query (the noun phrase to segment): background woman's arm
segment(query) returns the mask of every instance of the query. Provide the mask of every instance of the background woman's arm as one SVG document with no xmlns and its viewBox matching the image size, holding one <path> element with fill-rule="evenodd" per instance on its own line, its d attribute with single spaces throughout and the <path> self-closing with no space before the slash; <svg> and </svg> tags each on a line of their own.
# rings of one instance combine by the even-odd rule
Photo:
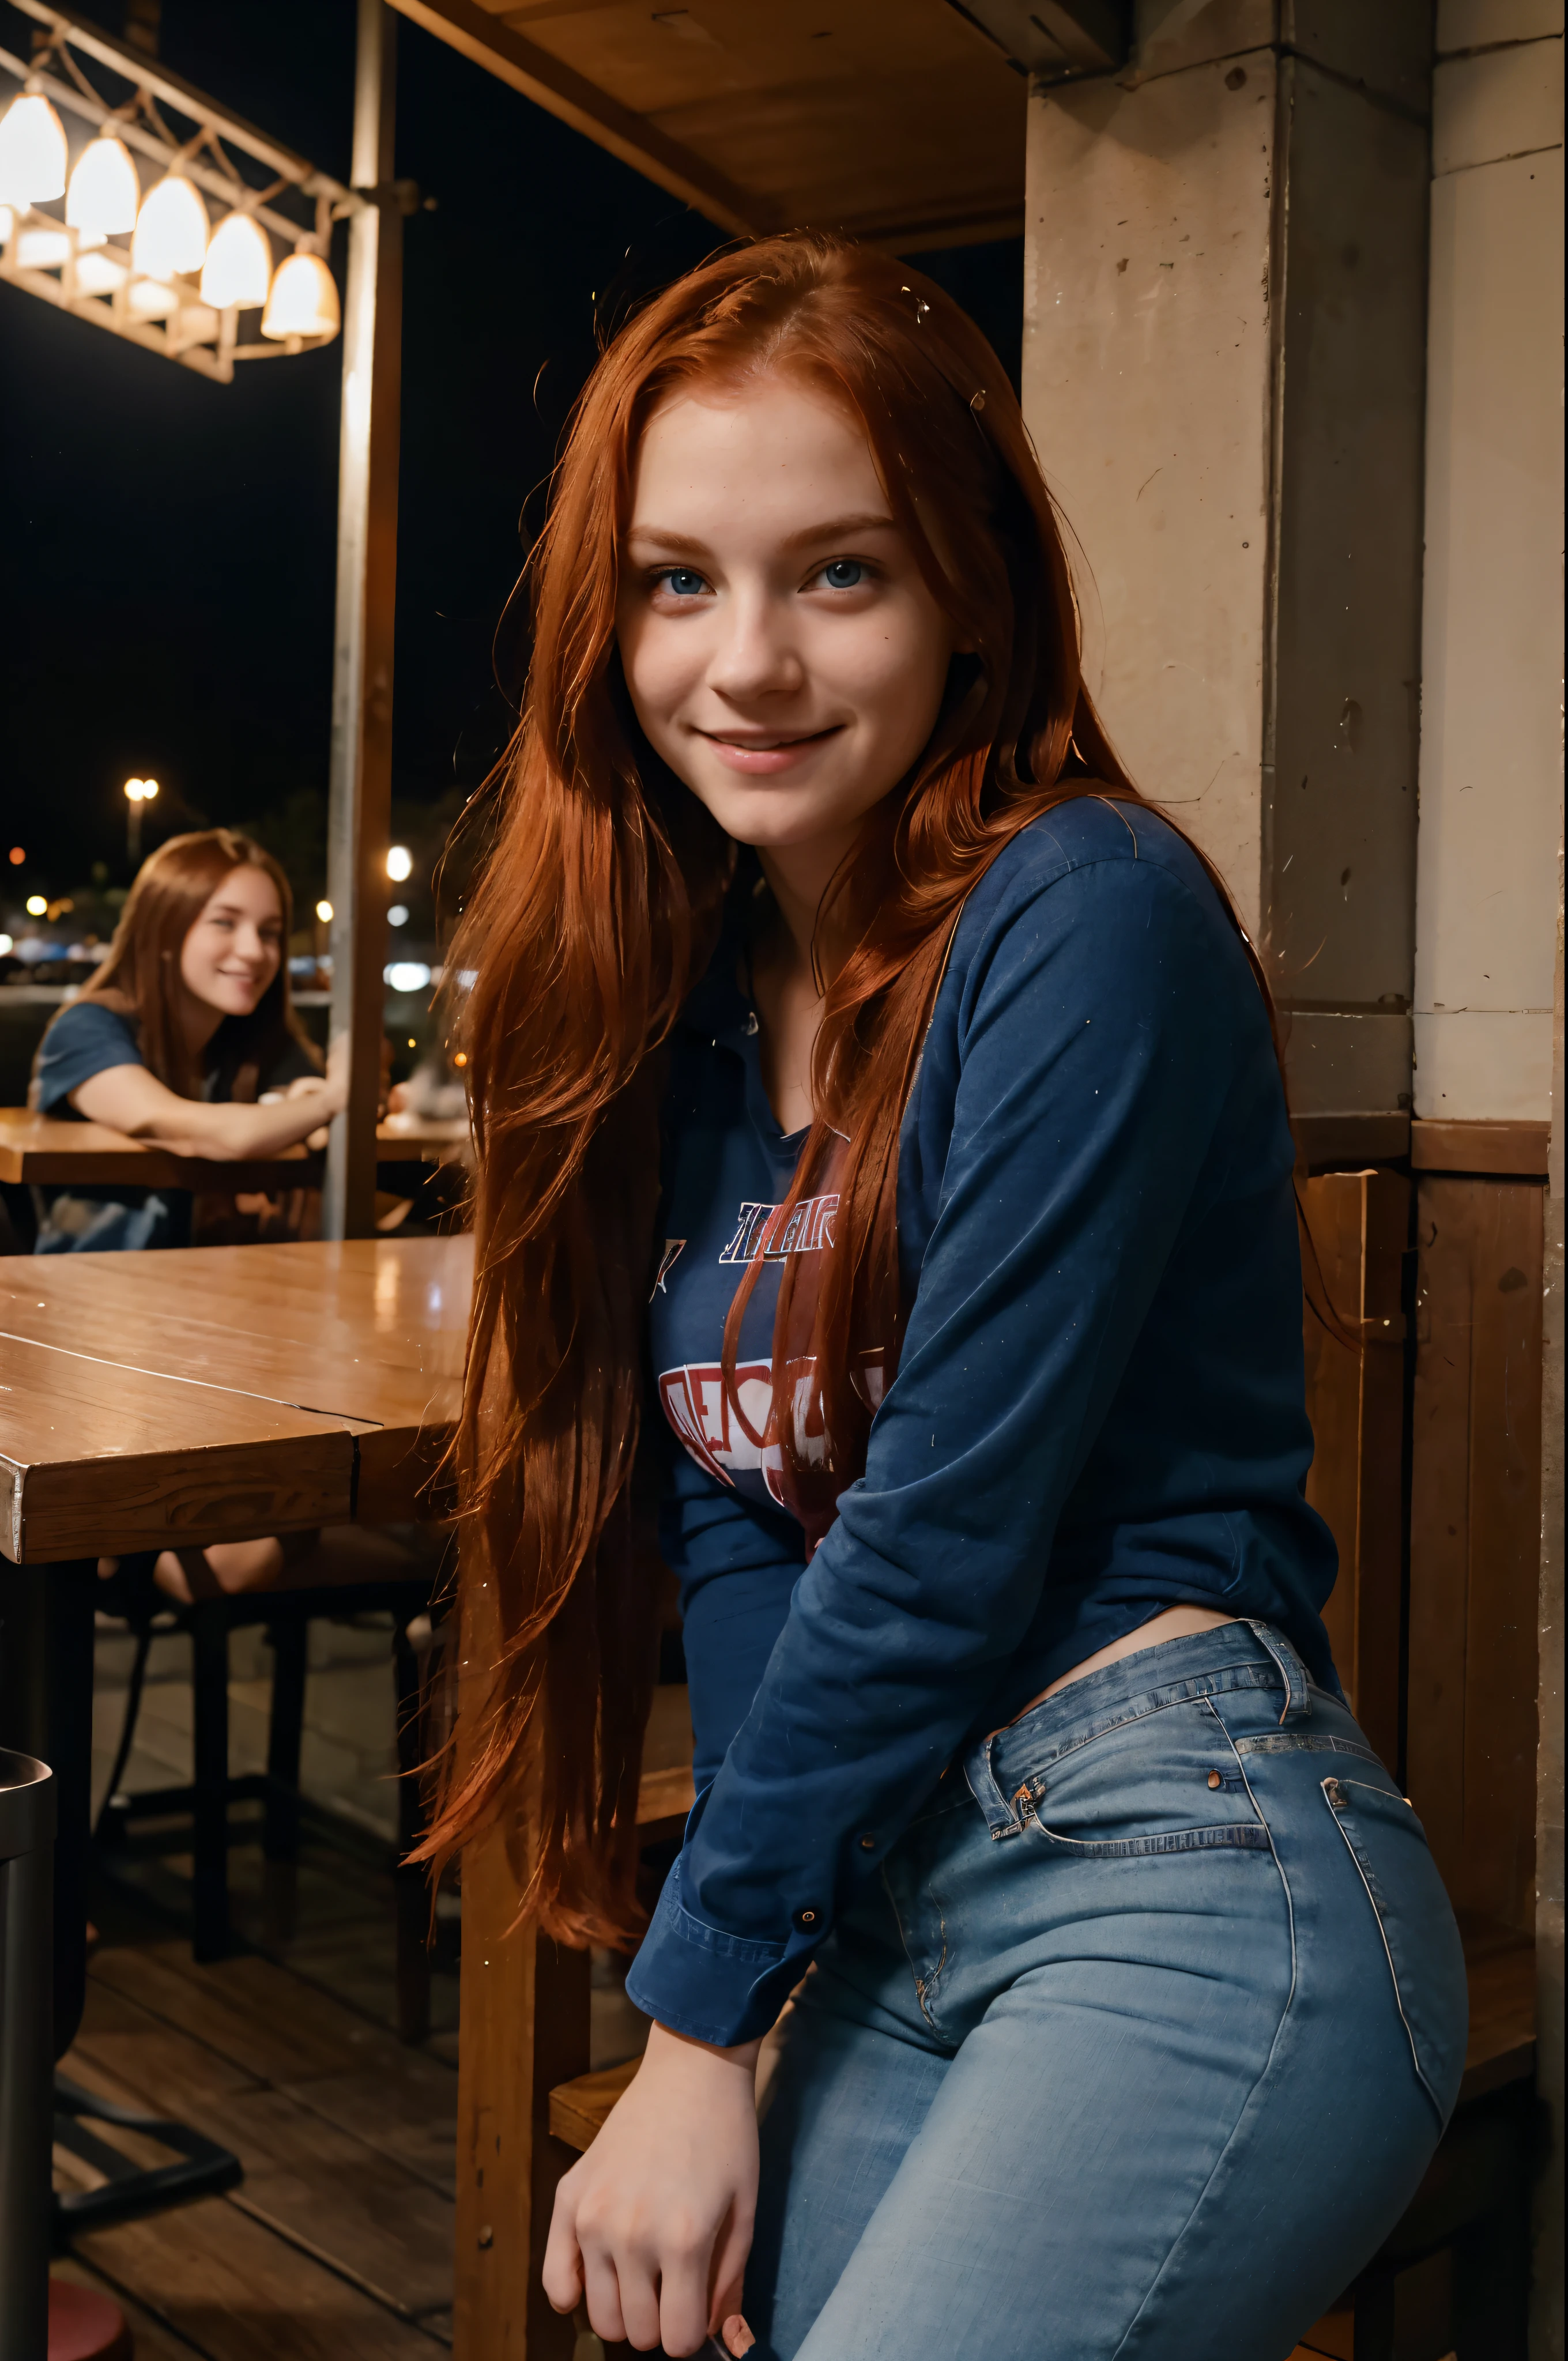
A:
<svg viewBox="0 0 1568 2361">
<path fill-rule="evenodd" d="M 214 1104 L 182 1097 L 170 1090 L 141 1065 L 126 1064 L 102 1069 L 69 1093 L 70 1104 L 83 1117 L 180 1154 L 227 1161 L 268 1157 L 299 1144 L 342 1109 L 345 1099 L 345 1083 L 334 1075 L 296 1082 L 287 1100 L 261 1104 Z"/>
</svg>

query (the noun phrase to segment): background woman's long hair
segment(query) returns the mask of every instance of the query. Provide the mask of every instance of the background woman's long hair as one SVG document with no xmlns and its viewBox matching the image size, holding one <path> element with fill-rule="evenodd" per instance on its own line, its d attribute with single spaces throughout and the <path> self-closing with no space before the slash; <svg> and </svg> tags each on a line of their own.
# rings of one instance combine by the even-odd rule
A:
<svg viewBox="0 0 1568 2361">
<path fill-rule="evenodd" d="M 79 999 L 102 1002 L 136 1022 L 140 1049 L 149 1071 L 180 1096 L 198 1098 L 214 1066 L 230 1092 L 247 1068 L 263 1080 L 287 1049 L 297 1044 L 315 1053 L 291 1003 L 286 947 L 292 917 L 292 892 L 285 872 L 272 855 L 243 834 L 220 828 L 170 838 L 144 862 L 131 887 L 108 951 Z M 191 1056 L 179 1018 L 180 963 L 183 941 L 210 898 L 228 875 L 242 865 L 260 868 L 271 879 L 280 899 L 283 940 L 279 972 L 249 1016 L 225 1016 L 203 1062 Z"/>
<path fill-rule="evenodd" d="M 797 233 L 715 257 L 649 304 L 605 352 L 577 406 L 531 573 L 535 648 L 522 720 L 500 774 L 493 846 L 447 964 L 476 977 L 461 1021 L 477 1147 L 476 1290 L 457 1459 L 477 1577 L 492 1585 L 502 1644 L 489 1689 L 424 1851 L 439 1860 L 505 1809 L 532 1819 L 534 1872 L 524 1907 L 566 1939 L 623 1938 L 634 1927 L 635 1798 L 654 1660 L 655 1590 L 632 1552 L 629 1495 L 639 1432 L 641 1330 L 659 1184 L 660 1049 L 714 950 L 735 850 L 700 803 L 657 758 L 635 724 L 616 648 L 618 566 L 641 431 L 657 402 L 679 384 L 784 370 L 842 401 L 863 424 L 889 502 L 959 645 L 937 730 L 912 774 L 871 814 L 820 914 L 834 950 L 813 1063 L 814 1117 L 789 1201 L 812 1192 L 831 1163 L 840 1207 L 820 1285 L 801 1292 L 802 1257 L 786 1265 L 777 1317 L 770 1441 L 782 1452 L 787 1493 L 817 1528 L 863 1465 L 871 1412 L 863 1367 L 873 1357 L 892 1380 L 902 1327 L 894 1226 L 898 1126 L 937 984 L 965 897 L 1006 842 L 1055 801 L 1088 793 L 1137 802 L 1082 686 L 1076 608 L 1057 518 L 1006 373 L 976 327 L 936 285 L 883 253 Z M 725 1336 L 731 1391 L 739 1304 Z"/>
</svg>

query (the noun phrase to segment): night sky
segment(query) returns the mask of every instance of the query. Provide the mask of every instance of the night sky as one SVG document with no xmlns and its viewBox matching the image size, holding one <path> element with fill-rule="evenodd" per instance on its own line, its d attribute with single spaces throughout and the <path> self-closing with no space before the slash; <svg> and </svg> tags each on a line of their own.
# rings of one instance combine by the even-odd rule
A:
<svg viewBox="0 0 1568 2361">
<path fill-rule="evenodd" d="M 126 882 L 125 777 L 154 774 L 163 789 L 146 840 L 203 823 L 254 824 L 284 853 L 302 901 L 321 892 L 327 774 L 340 348 L 239 368 L 225 388 L 0 285 L 0 827 L 28 853 L 24 869 L 0 868 L 0 906 L 86 886 L 95 862 Z M 712 225 L 408 22 L 400 20 L 397 169 L 436 203 L 406 222 L 394 769 L 394 832 L 433 854 L 450 815 L 488 772 L 512 719 L 495 675 L 514 693 L 526 650 L 497 631 L 570 404 L 594 358 L 596 317 L 611 319 L 722 242 Z M 162 0 L 160 61 L 335 176 L 348 179 L 355 5 L 343 0 Z M 973 312 L 1015 373 L 1021 335 L 1021 241 L 920 258 Z M 27 55 L 29 22 L 0 0 L 0 44 Z M 115 0 L 99 0 L 99 19 L 118 27 Z"/>
</svg>

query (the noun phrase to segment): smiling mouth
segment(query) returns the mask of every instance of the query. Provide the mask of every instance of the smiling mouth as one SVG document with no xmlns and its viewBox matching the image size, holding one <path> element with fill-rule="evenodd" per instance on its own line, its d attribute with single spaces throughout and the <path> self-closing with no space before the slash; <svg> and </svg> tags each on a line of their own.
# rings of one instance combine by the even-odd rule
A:
<svg viewBox="0 0 1568 2361">
<path fill-rule="evenodd" d="M 843 725 L 836 723 L 810 732 L 772 734 L 765 736 L 729 732 L 698 731 L 711 742 L 744 752 L 772 752 L 818 742 L 835 734 Z"/>
</svg>

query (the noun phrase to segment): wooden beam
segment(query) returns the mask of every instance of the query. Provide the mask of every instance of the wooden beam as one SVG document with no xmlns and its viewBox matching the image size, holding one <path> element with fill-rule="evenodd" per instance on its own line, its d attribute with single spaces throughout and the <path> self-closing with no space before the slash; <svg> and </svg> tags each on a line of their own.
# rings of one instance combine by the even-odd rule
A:
<svg viewBox="0 0 1568 2361">
<path fill-rule="evenodd" d="M 390 0 L 398 11 L 728 231 L 749 236 L 773 225 L 760 219 L 755 201 L 692 151 L 609 96 L 606 92 L 471 0 Z"/>
<path fill-rule="evenodd" d="M 1416 1118 L 1410 1126 L 1410 1160 L 1414 1170 L 1504 1176 L 1540 1176 L 1547 1171 L 1550 1124 L 1545 1121 L 1448 1121 Z"/>
</svg>

